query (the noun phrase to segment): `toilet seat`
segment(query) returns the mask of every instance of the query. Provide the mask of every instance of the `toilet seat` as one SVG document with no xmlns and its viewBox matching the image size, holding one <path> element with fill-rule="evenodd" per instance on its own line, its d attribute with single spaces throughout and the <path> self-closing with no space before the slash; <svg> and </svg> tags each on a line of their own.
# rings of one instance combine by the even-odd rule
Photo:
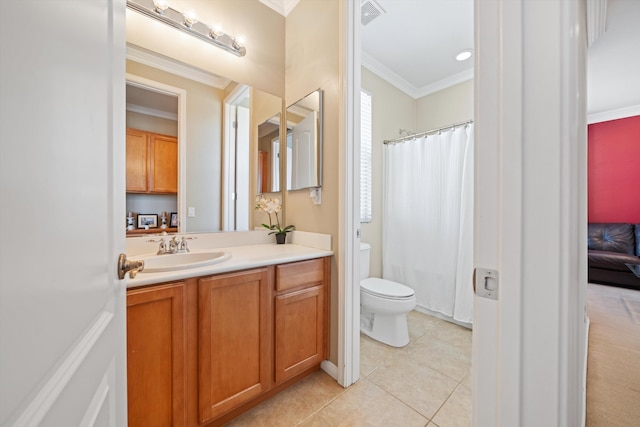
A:
<svg viewBox="0 0 640 427">
<path fill-rule="evenodd" d="M 360 285 L 361 291 L 371 295 L 387 299 L 402 300 L 413 298 L 415 294 L 414 290 L 407 286 L 399 283 L 384 279 L 378 278 L 368 278 L 360 281 Z"/>
</svg>

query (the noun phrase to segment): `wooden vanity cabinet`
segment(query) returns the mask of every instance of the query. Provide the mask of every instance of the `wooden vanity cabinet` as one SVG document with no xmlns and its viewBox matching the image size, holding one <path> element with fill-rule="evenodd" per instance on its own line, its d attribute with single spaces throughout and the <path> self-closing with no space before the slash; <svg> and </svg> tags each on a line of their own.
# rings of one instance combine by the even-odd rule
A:
<svg viewBox="0 0 640 427">
<path fill-rule="evenodd" d="M 319 368 L 320 363 L 328 357 L 328 342 L 330 257 L 258 268 L 130 289 L 127 293 L 127 321 L 129 426 L 212 427 L 222 425 L 247 410 L 298 381 Z"/>
<path fill-rule="evenodd" d="M 323 258 L 276 266 L 275 325 L 275 383 L 280 383 L 318 364 L 327 357 L 327 332 L 326 324 L 328 320 L 327 303 L 329 258 Z"/>
<path fill-rule="evenodd" d="M 272 283 L 268 268 L 262 268 L 200 279 L 198 285 L 198 324 L 199 350 L 198 354 L 199 378 L 199 419 L 201 423 L 211 420 L 252 399 L 270 388 L 270 368 L 272 364 L 271 311 L 269 292 Z"/>
<path fill-rule="evenodd" d="M 128 128 L 126 132 L 126 191 L 132 193 L 146 193 L 173 194 L 177 193 L 178 146 L 176 137 L 152 133 Z"/>
<path fill-rule="evenodd" d="M 186 379 L 187 299 L 185 282 L 176 282 L 162 285 L 131 290 L 127 292 L 127 356 L 128 422 L 129 427 L 144 426 L 169 426 L 180 427 L 185 425 L 186 417 L 186 408 L 185 395 Z"/>
</svg>

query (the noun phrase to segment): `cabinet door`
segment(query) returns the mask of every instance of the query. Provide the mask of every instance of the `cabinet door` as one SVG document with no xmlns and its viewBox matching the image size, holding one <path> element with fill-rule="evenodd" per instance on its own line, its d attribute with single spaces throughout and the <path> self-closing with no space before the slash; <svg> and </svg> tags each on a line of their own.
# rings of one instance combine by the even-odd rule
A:
<svg viewBox="0 0 640 427">
<path fill-rule="evenodd" d="M 275 381 L 279 383 L 321 362 L 324 358 L 323 344 L 324 340 L 324 291 L 323 286 L 315 286 L 301 290 L 280 295 L 275 298 Z"/>
<path fill-rule="evenodd" d="M 133 129 L 127 129 L 126 134 L 126 191 L 131 192 L 146 192 L 148 189 L 147 181 L 148 169 L 148 134 L 144 132 Z"/>
<path fill-rule="evenodd" d="M 127 327 L 128 423 L 129 427 L 142 426 L 185 426 L 186 336 L 186 284 L 181 282 L 136 290 L 130 290 L 127 294 Z"/>
<path fill-rule="evenodd" d="M 149 187 L 151 192 L 166 193 L 177 193 L 178 182 L 178 158 L 177 139 L 173 137 L 151 134 L 151 167 L 149 179 Z"/>
<path fill-rule="evenodd" d="M 199 280 L 198 296 L 199 372 L 199 406 L 201 423 L 214 418 L 253 398 L 270 387 L 270 367 L 272 363 L 271 306 L 269 302 L 270 277 L 268 268 L 263 268 L 236 273 L 221 275 Z"/>
</svg>

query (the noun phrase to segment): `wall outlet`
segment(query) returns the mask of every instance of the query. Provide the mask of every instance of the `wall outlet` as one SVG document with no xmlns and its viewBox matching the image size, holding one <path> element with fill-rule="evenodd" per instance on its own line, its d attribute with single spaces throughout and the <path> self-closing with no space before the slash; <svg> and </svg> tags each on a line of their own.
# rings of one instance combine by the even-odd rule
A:
<svg viewBox="0 0 640 427">
<path fill-rule="evenodd" d="M 195 208 L 196 207 L 188 207 L 187 214 L 187 215 L 189 218 L 193 218 L 196 217 Z"/>
</svg>

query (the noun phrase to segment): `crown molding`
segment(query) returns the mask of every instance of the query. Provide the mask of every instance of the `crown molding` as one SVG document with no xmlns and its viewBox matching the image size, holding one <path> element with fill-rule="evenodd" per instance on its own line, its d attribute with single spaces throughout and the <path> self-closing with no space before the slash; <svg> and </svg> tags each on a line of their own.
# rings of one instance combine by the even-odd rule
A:
<svg viewBox="0 0 640 427">
<path fill-rule="evenodd" d="M 300 1 L 301 0 L 284 0 L 285 6 L 285 16 L 289 16 L 288 15 L 297 5 Z"/>
<path fill-rule="evenodd" d="M 473 79 L 474 75 L 474 70 L 472 68 L 456 74 L 443 79 L 423 87 L 416 92 L 416 99 L 432 94 L 456 85 L 464 82 Z"/>
<path fill-rule="evenodd" d="M 182 77 L 219 89 L 225 89 L 231 81 L 228 79 L 189 65 L 174 60 L 135 45 L 127 43 L 127 49 L 126 58 L 132 61 L 136 62 Z"/>
<path fill-rule="evenodd" d="M 300 0 L 258 0 L 278 13 L 285 17 L 296 7 Z"/>
<path fill-rule="evenodd" d="M 418 88 L 413 85 L 383 64 L 366 52 L 362 50 L 361 55 L 361 64 L 376 75 L 414 99 L 418 99 L 416 95 Z"/>
<path fill-rule="evenodd" d="M 157 117 L 170 120 L 177 121 L 179 116 L 175 113 L 172 113 L 147 107 L 141 106 L 136 104 L 126 103 L 126 110 L 129 111 L 151 116 Z"/>
<path fill-rule="evenodd" d="M 414 99 L 418 99 L 471 79 L 474 77 L 473 69 L 469 69 L 457 74 L 453 75 L 430 84 L 419 88 L 413 85 L 367 53 L 362 50 L 362 65 L 369 70 L 378 76 Z"/>
<path fill-rule="evenodd" d="M 618 109 L 597 113 L 587 115 L 587 124 L 591 124 L 608 121 L 620 119 L 640 115 L 640 103 L 639 105 L 635 105 Z"/>
</svg>

